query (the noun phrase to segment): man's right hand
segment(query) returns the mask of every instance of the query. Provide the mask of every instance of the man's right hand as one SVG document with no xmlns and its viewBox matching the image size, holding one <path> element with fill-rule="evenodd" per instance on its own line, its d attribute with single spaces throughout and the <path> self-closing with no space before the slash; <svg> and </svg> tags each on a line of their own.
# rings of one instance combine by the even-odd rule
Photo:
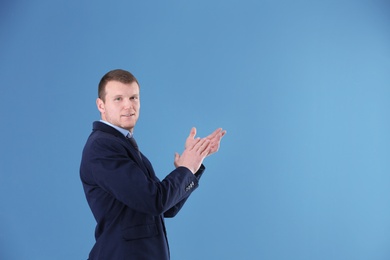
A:
<svg viewBox="0 0 390 260">
<path fill-rule="evenodd" d="M 210 150 L 210 140 L 206 138 L 201 139 L 197 138 L 191 141 L 190 143 L 186 143 L 186 147 L 182 154 L 175 153 L 175 157 L 174 162 L 175 167 L 179 167 L 182 166 L 188 168 L 194 175 L 198 171 L 205 157 L 209 154 Z"/>
</svg>

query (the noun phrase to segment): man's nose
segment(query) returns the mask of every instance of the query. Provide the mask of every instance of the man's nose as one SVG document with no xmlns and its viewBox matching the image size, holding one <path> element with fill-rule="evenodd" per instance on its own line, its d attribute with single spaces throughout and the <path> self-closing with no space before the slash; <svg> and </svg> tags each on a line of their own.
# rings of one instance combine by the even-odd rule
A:
<svg viewBox="0 0 390 260">
<path fill-rule="evenodd" d="M 126 98 L 124 104 L 125 108 L 132 108 L 133 104 L 131 100 L 127 99 Z"/>
</svg>

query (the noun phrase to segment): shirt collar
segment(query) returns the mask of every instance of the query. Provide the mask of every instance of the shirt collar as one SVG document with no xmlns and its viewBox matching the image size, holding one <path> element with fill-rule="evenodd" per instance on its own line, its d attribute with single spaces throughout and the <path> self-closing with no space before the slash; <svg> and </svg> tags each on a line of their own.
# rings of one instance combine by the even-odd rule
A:
<svg viewBox="0 0 390 260">
<path fill-rule="evenodd" d="M 102 120 L 99 121 L 103 123 L 104 123 L 116 129 L 117 130 L 126 137 L 130 138 L 134 135 L 129 131 L 120 127 L 114 125 L 106 121 Z"/>
</svg>

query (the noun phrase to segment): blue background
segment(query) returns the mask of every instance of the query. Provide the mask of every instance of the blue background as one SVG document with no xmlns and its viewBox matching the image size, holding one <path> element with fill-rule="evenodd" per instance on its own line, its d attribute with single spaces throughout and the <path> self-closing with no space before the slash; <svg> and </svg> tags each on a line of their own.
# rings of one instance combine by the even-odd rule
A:
<svg viewBox="0 0 390 260">
<path fill-rule="evenodd" d="M 164 178 L 173 168 L 173 153 L 182 151 L 184 142 L 192 126 L 196 126 L 201 137 L 220 127 L 227 129 L 220 152 L 205 160 L 207 169 L 200 186 L 177 217 L 167 221 L 172 260 L 225 259 L 309 260 L 349 259 L 390 260 L 390 3 L 384 0 L 274 1 L 269 0 L 125 1 L 51 1 L 3 0 L 0 5 L 1 146 L 0 151 L 0 259 L 86 259 L 94 241 L 94 220 L 85 199 L 78 173 L 82 148 L 91 130 L 92 122 L 100 118 L 95 103 L 98 81 L 107 71 L 117 68 L 127 69 L 135 74 L 141 84 L 141 117 L 134 132 L 139 146 L 152 162 L 159 178 Z"/>
</svg>

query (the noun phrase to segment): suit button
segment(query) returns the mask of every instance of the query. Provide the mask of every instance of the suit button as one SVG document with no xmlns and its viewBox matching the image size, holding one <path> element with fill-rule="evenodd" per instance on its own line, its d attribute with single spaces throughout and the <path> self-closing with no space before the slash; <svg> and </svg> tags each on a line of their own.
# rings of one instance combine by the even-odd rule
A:
<svg viewBox="0 0 390 260">
<path fill-rule="evenodd" d="M 194 187 L 194 182 L 191 182 L 186 188 L 185 190 L 188 191 Z"/>
</svg>

